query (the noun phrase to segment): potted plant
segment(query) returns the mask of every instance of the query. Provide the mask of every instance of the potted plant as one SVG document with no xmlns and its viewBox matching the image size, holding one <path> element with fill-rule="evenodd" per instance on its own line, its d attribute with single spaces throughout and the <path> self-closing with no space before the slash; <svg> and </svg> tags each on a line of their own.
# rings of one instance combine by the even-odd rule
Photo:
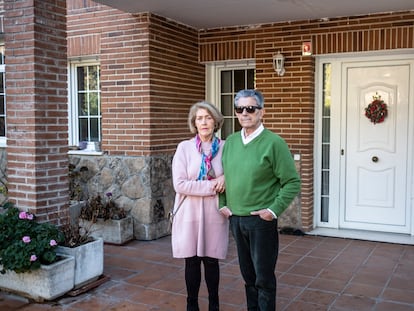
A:
<svg viewBox="0 0 414 311">
<path fill-rule="evenodd" d="M 106 195 L 106 201 L 104 202 L 99 194 L 92 198 L 82 207 L 80 215 L 80 227 L 85 228 L 90 228 L 90 235 L 96 237 L 102 237 L 105 242 L 120 245 L 133 239 L 133 222 L 131 217 L 127 215 L 124 209 L 118 207 L 112 198 L 112 193 L 108 192 Z"/>
<path fill-rule="evenodd" d="M 58 245 L 63 239 L 63 235 L 57 227 L 49 223 L 37 223 L 33 214 L 20 210 L 8 202 L 2 206 L 2 212 L 0 215 L 0 288 L 9 291 L 14 292 L 38 301 L 55 299 L 69 291 L 74 287 L 74 269 L 75 263 L 73 257 L 63 256 L 58 255 L 56 251 Z"/>
<path fill-rule="evenodd" d="M 99 279 L 103 273 L 104 257 L 103 238 L 95 238 L 90 235 L 90 229 L 86 228 L 81 231 L 78 225 L 71 224 L 62 228 L 64 239 L 59 245 L 57 249 L 57 253 L 60 254 L 74 257 L 75 261 L 74 282 L 74 288 L 77 289 L 83 286 L 94 282 Z"/>
</svg>

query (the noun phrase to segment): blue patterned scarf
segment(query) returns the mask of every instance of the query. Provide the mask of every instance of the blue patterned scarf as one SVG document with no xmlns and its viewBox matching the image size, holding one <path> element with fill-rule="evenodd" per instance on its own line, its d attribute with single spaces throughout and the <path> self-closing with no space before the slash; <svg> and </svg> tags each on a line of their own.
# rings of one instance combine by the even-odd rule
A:
<svg viewBox="0 0 414 311">
<path fill-rule="evenodd" d="M 196 145 L 197 149 L 200 153 L 202 155 L 202 159 L 200 169 L 199 175 L 197 179 L 198 180 L 210 180 L 216 177 L 215 174 L 211 161 L 217 154 L 219 150 L 220 144 L 220 139 L 215 136 L 213 136 L 213 140 L 211 150 L 209 154 L 207 155 L 203 153 L 202 148 L 202 142 L 198 134 L 196 136 Z"/>
</svg>

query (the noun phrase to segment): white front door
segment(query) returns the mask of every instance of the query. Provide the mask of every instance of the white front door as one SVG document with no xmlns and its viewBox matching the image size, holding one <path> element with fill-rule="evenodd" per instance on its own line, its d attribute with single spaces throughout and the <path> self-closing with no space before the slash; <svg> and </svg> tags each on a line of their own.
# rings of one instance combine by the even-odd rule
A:
<svg viewBox="0 0 414 311">
<path fill-rule="evenodd" d="M 344 177 L 341 193 L 343 197 L 339 213 L 339 227 L 400 233 L 409 233 L 411 228 L 410 216 L 409 179 L 411 173 L 407 172 L 411 142 L 409 140 L 412 136 L 409 131 L 410 64 L 390 60 L 371 62 L 342 62 L 342 102 L 346 104 L 342 110 L 342 119 L 345 125 L 342 130 L 344 143 L 341 144 L 342 161 Z M 365 116 L 365 108 L 374 100 L 373 96 L 378 96 L 387 104 L 388 114 L 383 122 L 375 124 Z"/>
</svg>

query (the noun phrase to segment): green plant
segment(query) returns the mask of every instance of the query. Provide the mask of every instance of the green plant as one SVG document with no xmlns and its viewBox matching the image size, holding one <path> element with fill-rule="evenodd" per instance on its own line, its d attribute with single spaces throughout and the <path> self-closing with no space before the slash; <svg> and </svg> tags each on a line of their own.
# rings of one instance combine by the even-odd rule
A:
<svg viewBox="0 0 414 311">
<path fill-rule="evenodd" d="M 112 199 L 112 193 L 108 192 L 106 195 L 107 199 L 104 203 L 100 195 L 97 195 L 89 200 L 88 201 L 81 211 L 80 218 L 84 219 L 89 221 L 96 222 L 98 218 L 106 220 L 113 219 L 113 220 L 122 219 L 126 217 L 127 215 L 124 209 L 120 208 L 116 204 Z"/>
<path fill-rule="evenodd" d="M 17 273 L 22 273 L 40 268 L 41 264 L 50 264 L 58 260 L 55 249 L 59 243 L 63 241 L 63 234 L 55 225 L 48 223 L 39 223 L 35 221 L 35 216 L 30 213 L 21 211 L 10 203 L 8 202 L 2 206 L 5 212 L 0 214 L 0 263 L 2 266 L 1 273 L 4 274 L 8 269 Z"/>
</svg>

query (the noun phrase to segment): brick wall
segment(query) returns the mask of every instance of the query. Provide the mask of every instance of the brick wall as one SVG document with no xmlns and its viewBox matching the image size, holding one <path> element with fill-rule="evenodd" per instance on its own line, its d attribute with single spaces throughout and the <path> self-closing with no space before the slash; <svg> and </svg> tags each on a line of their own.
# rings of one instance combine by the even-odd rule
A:
<svg viewBox="0 0 414 311">
<path fill-rule="evenodd" d="M 135 15 L 128 14 L 90 1 L 74 0 L 68 7 L 68 57 L 73 59 L 96 55 L 101 64 L 102 132 L 102 149 L 110 155 L 119 155 L 134 156 L 173 153 L 178 142 L 189 132 L 186 126 L 186 119 L 190 105 L 204 98 L 204 67 L 198 63 L 198 33 L 193 29 L 166 19 L 146 13 Z"/>
<path fill-rule="evenodd" d="M 5 8 L 5 30 L 7 109 L 7 157 L 8 189 L 9 199 L 22 209 L 29 210 L 42 219 L 61 224 L 68 223 L 68 202 L 67 115 L 67 82 L 66 31 L 66 0 L 25 1 L 5 0 L 4 4 Z"/>
<path fill-rule="evenodd" d="M 313 56 L 302 56 L 302 43 L 308 41 L 312 42 L 314 55 L 333 53 L 356 52 L 414 48 L 414 12 L 402 12 L 397 13 L 377 14 L 345 18 L 335 18 L 325 21 L 313 20 L 289 22 L 242 27 L 233 27 L 200 31 L 200 51 L 199 56 L 200 62 L 204 62 L 235 59 L 254 58 L 256 62 L 256 86 L 264 93 L 266 104 L 265 125 L 285 138 L 293 153 L 301 154 L 300 172 L 302 179 L 301 204 L 302 224 L 304 230 L 312 229 L 313 222 L 313 196 L 314 112 L 314 84 L 315 61 Z M 272 56 L 279 51 L 286 57 L 285 62 L 286 74 L 280 78 L 273 69 Z"/>
</svg>

